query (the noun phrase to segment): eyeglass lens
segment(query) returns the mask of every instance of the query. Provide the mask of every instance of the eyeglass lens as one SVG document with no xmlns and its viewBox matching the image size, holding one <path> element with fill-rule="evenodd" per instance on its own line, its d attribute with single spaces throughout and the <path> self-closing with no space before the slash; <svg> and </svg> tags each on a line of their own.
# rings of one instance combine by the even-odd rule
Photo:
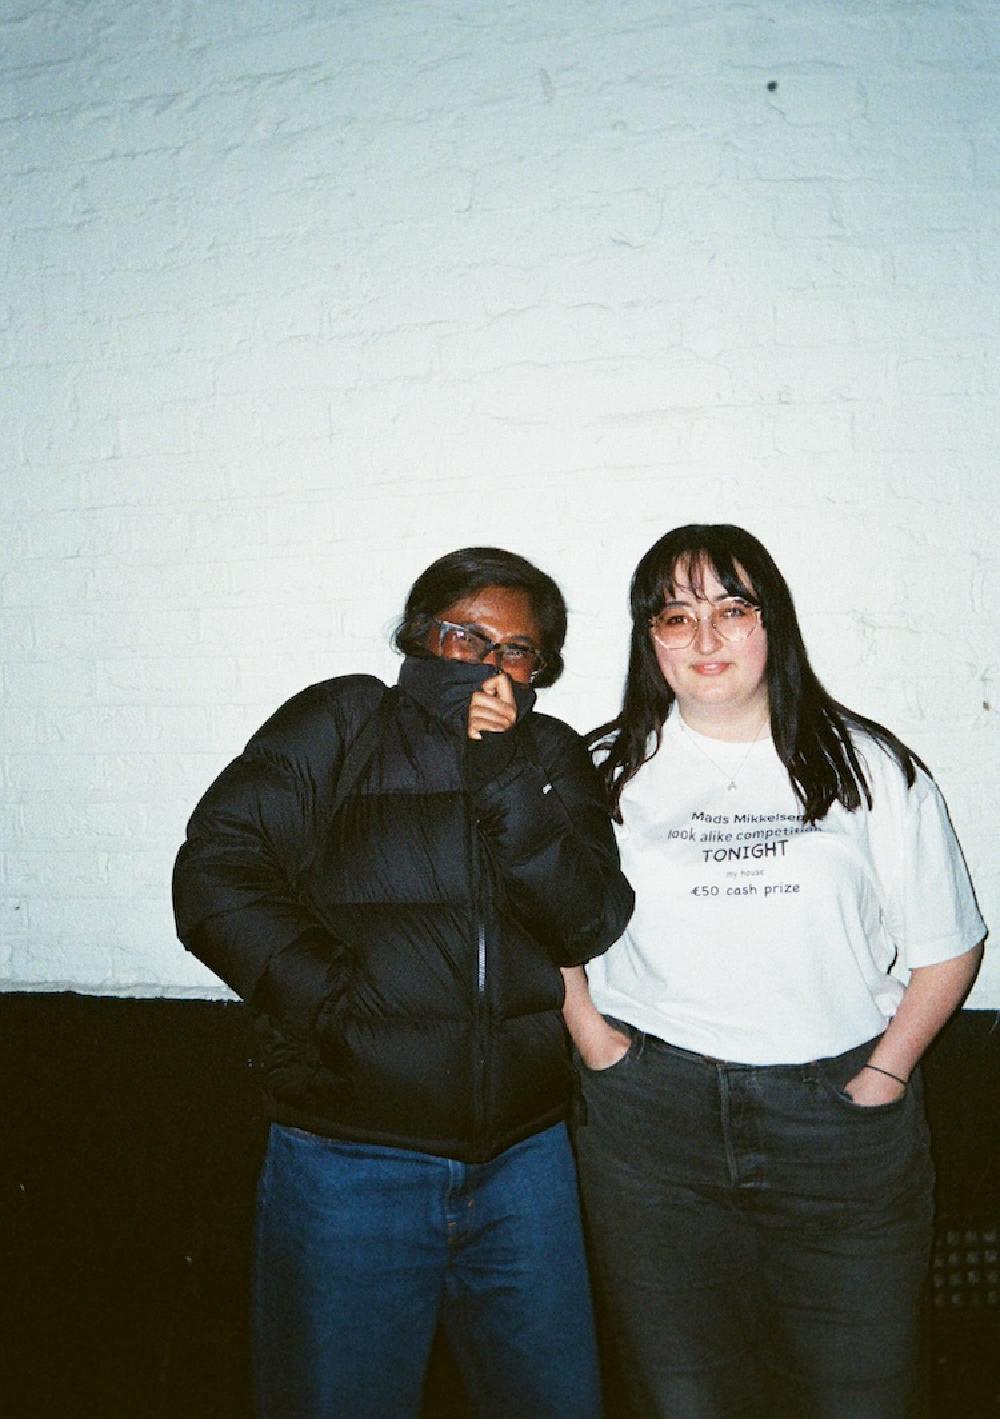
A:
<svg viewBox="0 0 1000 1419">
<path fill-rule="evenodd" d="M 715 633 L 725 641 L 738 642 L 748 638 L 757 625 L 758 608 L 746 602 L 735 600 L 715 606 L 707 619 Z M 682 648 L 692 643 L 698 632 L 699 619 L 689 611 L 681 608 L 668 608 L 652 619 L 656 637 L 667 648 Z"/>
<path fill-rule="evenodd" d="M 450 622 L 439 622 L 439 642 L 442 655 L 448 658 L 472 662 L 483 662 L 492 652 L 497 667 L 518 678 L 530 677 L 541 669 L 543 662 L 541 654 L 533 647 L 514 644 L 507 645 L 495 644 L 468 627 Z"/>
</svg>

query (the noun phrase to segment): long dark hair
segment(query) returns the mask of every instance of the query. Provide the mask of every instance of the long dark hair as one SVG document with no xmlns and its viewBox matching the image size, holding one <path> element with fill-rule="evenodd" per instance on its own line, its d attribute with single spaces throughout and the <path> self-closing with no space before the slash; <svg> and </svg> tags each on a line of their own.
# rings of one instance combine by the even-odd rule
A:
<svg viewBox="0 0 1000 1419">
<path fill-rule="evenodd" d="M 625 785 L 660 747 L 663 726 L 675 698 L 658 665 L 650 633 L 650 620 L 674 591 L 678 568 L 683 569 L 696 592 L 706 569 L 711 569 L 727 592 L 759 607 L 768 638 L 766 673 L 772 740 L 808 822 L 818 822 L 837 801 L 848 811 L 856 811 L 863 800 L 871 807 L 871 789 L 849 731 L 862 728 L 895 758 L 911 786 L 920 760 L 885 727 L 843 706 L 828 694 L 810 666 L 788 585 L 766 548 L 746 530 L 730 524 L 692 524 L 671 530 L 651 547 L 636 566 L 630 589 L 632 620 L 631 643 L 621 714 L 588 735 L 589 744 L 608 749 L 600 767 L 610 811 L 621 822 L 620 798 Z"/>
<path fill-rule="evenodd" d="M 427 658 L 426 640 L 432 619 L 453 603 L 476 591 L 492 586 L 520 589 L 527 593 L 540 628 L 545 665 L 533 682 L 535 689 L 552 685 L 561 675 L 564 666 L 562 654 L 567 628 L 567 609 L 562 593 L 554 580 L 524 557 L 503 549 L 490 547 L 471 547 L 457 550 L 438 558 L 418 576 L 408 593 L 402 617 L 394 633 L 394 644 L 403 653 Z"/>
</svg>

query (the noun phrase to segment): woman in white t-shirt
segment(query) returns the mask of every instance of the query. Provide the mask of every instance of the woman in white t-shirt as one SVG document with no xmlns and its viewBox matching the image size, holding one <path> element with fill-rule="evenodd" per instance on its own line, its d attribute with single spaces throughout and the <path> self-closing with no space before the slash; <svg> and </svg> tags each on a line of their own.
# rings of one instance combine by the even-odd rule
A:
<svg viewBox="0 0 1000 1419">
<path fill-rule="evenodd" d="M 642 559 L 633 578 L 631 652 L 621 715 L 595 734 L 625 871 L 636 891 L 637 908 L 625 935 L 586 971 L 567 972 L 566 1018 L 580 1054 L 584 1109 L 576 1144 L 596 1278 L 618 1359 L 616 1389 L 639 1419 L 905 1419 L 920 1413 L 919 1312 L 931 1236 L 933 1179 L 917 1064 L 930 1041 L 963 1000 L 977 971 L 985 929 L 941 795 L 919 760 L 889 731 L 832 700 L 810 668 L 788 587 L 766 549 L 746 531 L 729 525 L 693 525 L 668 532 Z"/>
</svg>

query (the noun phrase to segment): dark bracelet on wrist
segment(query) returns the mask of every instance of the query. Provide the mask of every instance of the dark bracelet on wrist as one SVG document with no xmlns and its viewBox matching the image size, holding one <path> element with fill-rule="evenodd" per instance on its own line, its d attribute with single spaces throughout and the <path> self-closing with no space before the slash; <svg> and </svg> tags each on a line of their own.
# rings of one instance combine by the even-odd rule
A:
<svg viewBox="0 0 1000 1419">
<path fill-rule="evenodd" d="M 861 1068 L 877 1072 L 891 1079 L 900 1084 L 903 1088 L 908 1088 L 909 1080 L 901 1077 L 881 1067 L 866 1062 Z"/>
</svg>

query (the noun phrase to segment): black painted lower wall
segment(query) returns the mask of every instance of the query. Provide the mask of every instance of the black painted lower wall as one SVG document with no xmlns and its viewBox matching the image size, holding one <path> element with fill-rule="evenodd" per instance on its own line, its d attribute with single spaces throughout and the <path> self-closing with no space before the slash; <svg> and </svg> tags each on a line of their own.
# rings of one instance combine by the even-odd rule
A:
<svg viewBox="0 0 1000 1419">
<path fill-rule="evenodd" d="M 5 1123 L 0 1154 L 0 1411 L 14 1419 L 67 1415 L 77 1419 L 250 1419 L 248 1297 L 254 1182 L 266 1132 L 253 1083 L 248 1019 L 242 1006 L 166 1000 L 134 1001 L 60 994 L 0 994 L 0 1095 Z M 1000 1417 L 1000 1030 L 993 1012 L 965 1011 L 949 1027 L 927 1060 L 928 1104 L 936 1141 L 940 1215 L 930 1317 L 935 1419 Z M 466 1411 L 450 1358 L 439 1346 L 428 1383 L 424 1419 L 465 1419 Z"/>
</svg>

